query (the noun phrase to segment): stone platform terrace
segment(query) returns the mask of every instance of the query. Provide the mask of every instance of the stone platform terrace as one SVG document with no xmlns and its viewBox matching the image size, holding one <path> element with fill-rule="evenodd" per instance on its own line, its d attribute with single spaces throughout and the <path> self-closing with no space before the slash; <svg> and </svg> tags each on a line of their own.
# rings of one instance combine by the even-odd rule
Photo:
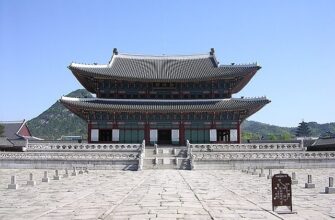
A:
<svg viewBox="0 0 335 220">
<path fill-rule="evenodd" d="M 296 172 L 299 183 L 292 186 L 293 192 L 293 210 L 298 214 L 276 214 L 271 211 L 271 183 L 267 178 L 244 173 L 238 170 L 197 170 L 193 171 L 179 170 L 146 170 L 137 172 L 105 170 L 92 170 L 88 173 L 58 180 L 52 180 L 54 170 L 49 170 L 50 183 L 41 183 L 44 169 L 0 169 L 0 219 L 133 219 L 331 219 L 335 218 L 335 194 L 324 194 L 324 189 L 327 185 L 329 176 L 335 177 L 335 169 L 308 169 L 282 170 L 286 173 Z M 17 182 L 20 186 L 18 190 L 7 189 L 11 175 L 16 175 Z M 311 189 L 304 189 L 308 174 L 312 175 L 316 187 Z M 37 186 L 26 186 L 29 174 L 33 173 Z M 273 174 L 278 173 L 280 170 L 273 170 Z M 58 173 L 63 174 L 63 169 Z M 264 170 L 266 175 L 268 170 Z"/>
</svg>

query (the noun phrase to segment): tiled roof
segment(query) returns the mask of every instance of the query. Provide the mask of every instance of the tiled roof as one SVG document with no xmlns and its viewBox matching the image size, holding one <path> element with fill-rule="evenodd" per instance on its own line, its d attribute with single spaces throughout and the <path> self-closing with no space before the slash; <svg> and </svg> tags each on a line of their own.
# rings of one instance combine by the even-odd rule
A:
<svg viewBox="0 0 335 220">
<path fill-rule="evenodd" d="M 142 81 L 185 81 L 206 80 L 220 78 L 235 78 L 233 77 L 252 75 L 261 68 L 261 67 L 256 64 L 238 65 L 218 65 L 214 54 L 182 56 L 149 56 L 120 54 L 114 54 L 110 63 L 105 65 L 94 65 L 71 63 L 69 68 L 77 78 L 84 77 L 98 77 L 118 79 Z"/>
<path fill-rule="evenodd" d="M 312 145 L 313 146 L 318 146 L 327 145 L 331 145 L 335 146 L 335 138 L 320 138 L 316 140 Z"/>
<path fill-rule="evenodd" d="M 12 143 L 5 137 L 0 137 L 0 147 L 12 147 L 13 145 L 13 143 Z"/>
<path fill-rule="evenodd" d="M 61 97 L 60 102 L 72 111 L 77 113 L 84 109 L 96 111 L 137 112 L 146 112 L 150 113 L 157 112 L 176 112 L 176 113 L 193 111 L 198 112 L 220 112 L 236 110 L 248 110 L 249 115 L 257 111 L 265 105 L 270 102 L 266 97 L 247 99 L 245 98 L 236 99 L 238 98 L 224 99 L 192 100 L 145 100 L 111 99 L 89 98 L 79 98 Z"/>
<path fill-rule="evenodd" d="M 25 147 L 27 143 L 27 142 L 28 141 L 23 138 L 19 138 L 21 139 L 10 140 L 11 143 L 13 143 L 13 146 L 16 147 Z"/>
<path fill-rule="evenodd" d="M 9 139 L 16 139 L 20 137 L 20 136 L 16 134 L 18 133 L 24 122 L 24 120 L 22 121 L 10 121 L 0 122 L 4 127 L 4 133 L 3 135 Z"/>
</svg>

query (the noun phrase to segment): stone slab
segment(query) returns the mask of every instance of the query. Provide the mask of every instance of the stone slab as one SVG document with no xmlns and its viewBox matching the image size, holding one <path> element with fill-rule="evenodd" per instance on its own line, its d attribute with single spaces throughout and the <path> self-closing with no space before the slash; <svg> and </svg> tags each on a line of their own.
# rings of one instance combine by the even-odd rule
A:
<svg viewBox="0 0 335 220">
<path fill-rule="evenodd" d="M 335 210 L 333 206 L 335 202 L 335 197 L 324 193 L 325 187 L 328 183 L 328 176 L 335 176 L 335 169 L 300 169 L 288 170 L 282 169 L 284 173 L 296 172 L 298 181 L 304 182 L 307 174 L 313 175 L 314 188 L 306 190 L 302 185 L 292 185 L 294 215 L 272 215 L 271 210 L 271 180 L 243 173 L 236 170 L 205 170 L 201 171 L 163 170 L 146 170 L 139 172 L 128 172 L 108 170 L 90 170 L 89 174 L 66 179 L 62 181 L 53 181 L 49 184 L 38 184 L 34 187 L 26 187 L 26 176 L 31 172 L 36 179 L 43 179 L 43 171 L 26 169 L 12 170 L 0 169 L 0 219 L 147 219 L 264 219 L 325 219 L 331 219 L 335 214 Z M 13 191 L 6 189 L 8 181 L 13 174 L 17 177 L 17 184 L 23 187 Z M 273 174 L 280 171 L 274 169 Z"/>
</svg>

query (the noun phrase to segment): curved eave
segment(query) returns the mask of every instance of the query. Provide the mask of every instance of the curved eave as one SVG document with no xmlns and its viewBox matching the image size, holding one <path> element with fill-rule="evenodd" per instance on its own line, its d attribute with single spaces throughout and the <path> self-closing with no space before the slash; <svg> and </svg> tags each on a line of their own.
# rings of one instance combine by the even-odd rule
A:
<svg viewBox="0 0 335 220">
<path fill-rule="evenodd" d="M 230 99 L 200 100 L 137 100 L 117 99 L 81 98 L 76 98 L 62 97 L 59 101 L 71 111 L 83 118 L 82 113 L 92 111 L 119 112 L 139 112 L 154 113 L 158 112 L 163 113 L 171 112 L 175 113 L 196 112 L 216 112 L 239 111 L 246 110 L 245 118 L 254 113 L 271 101 L 264 97 L 251 99 L 238 99 L 234 98 Z"/>
<path fill-rule="evenodd" d="M 132 73 L 122 74 L 117 75 L 113 73 L 113 67 L 106 65 L 101 65 L 102 67 L 94 67 L 94 65 L 87 65 L 75 66 L 75 64 L 72 64 L 68 67 L 77 78 L 85 77 L 95 79 L 110 79 L 131 81 L 154 82 L 188 82 L 203 81 L 207 81 L 215 79 L 231 79 L 236 77 L 245 76 L 253 76 L 261 67 L 257 65 L 228 65 L 216 67 L 209 70 L 203 71 L 203 73 L 197 75 L 190 72 L 188 74 L 184 74 L 179 70 L 175 73 L 170 75 L 165 72 L 165 76 L 161 77 L 150 77 L 143 74 L 136 74 L 136 69 L 134 69 Z M 170 73 L 173 71 L 171 69 Z"/>
<path fill-rule="evenodd" d="M 231 94 L 237 93 L 243 89 L 249 82 L 253 77 L 260 68 L 261 70 L 261 67 L 260 66 L 256 66 L 258 67 L 254 70 L 245 75 L 233 88 L 231 92 L 233 93 Z"/>
<path fill-rule="evenodd" d="M 215 69 L 216 74 L 209 75 L 200 77 L 194 77 L 182 78 L 146 78 L 141 75 L 137 77 L 139 75 L 133 74 L 127 77 L 118 75 L 120 76 L 98 73 L 94 70 L 102 69 L 106 69 L 105 72 L 112 67 L 108 67 L 107 65 L 102 65 L 106 67 L 97 67 L 96 69 L 91 65 L 87 68 L 83 66 L 82 67 L 78 67 L 71 65 L 67 68 L 69 68 L 77 79 L 86 89 L 92 93 L 97 93 L 96 88 L 93 81 L 101 79 L 104 80 L 122 80 L 129 81 L 152 82 L 193 82 L 206 81 L 232 79 L 237 78 L 241 78 L 234 88 L 232 88 L 232 93 L 236 93 L 240 91 L 251 79 L 255 74 L 261 67 L 257 65 L 248 65 L 236 66 L 230 65 L 224 66 L 220 66 Z M 237 68 L 237 71 L 233 70 Z"/>
<path fill-rule="evenodd" d="M 79 71 L 78 71 L 70 65 L 68 67 L 76 78 L 84 88 L 90 92 L 95 94 L 97 93 L 96 88 L 94 84 L 94 77 L 90 74 L 83 74 Z"/>
</svg>

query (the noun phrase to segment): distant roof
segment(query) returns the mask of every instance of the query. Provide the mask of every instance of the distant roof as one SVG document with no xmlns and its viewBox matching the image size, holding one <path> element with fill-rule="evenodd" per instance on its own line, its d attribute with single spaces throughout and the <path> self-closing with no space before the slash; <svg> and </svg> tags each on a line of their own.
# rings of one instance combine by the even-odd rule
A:
<svg viewBox="0 0 335 220">
<path fill-rule="evenodd" d="M 335 147 L 335 137 L 331 137 L 329 138 L 320 138 L 315 141 L 312 145 L 313 146 L 322 146 L 331 145 Z"/>
<path fill-rule="evenodd" d="M 23 121 L 1 121 L 0 124 L 2 124 L 4 127 L 4 133 L 3 135 L 9 139 L 16 139 L 22 137 L 18 135 L 18 133 L 22 126 L 24 125 L 25 121 L 26 120 L 21 120 Z"/>
<path fill-rule="evenodd" d="M 28 141 L 22 138 L 21 139 L 11 140 L 10 141 L 13 145 L 15 147 L 25 147 L 27 142 Z"/>
<path fill-rule="evenodd" d="M 198 112 L 204 112 L 208 111 L 213 112 L 219 112 L 239 110 L 248 110 L 248 115 L 252 114 L 260 109 L 270 101 L 264 97 L 247 99 L 247 98 L 214 99 L 192 100 L 155 100 L 137 99 L 133 100 L 125 99 L 111 99 L 89 98 L 78 98 L 62 97 L 59 101 L 69 109 L 80 116 L 82 116 L 82 110 L 105 111 L 128 112 L 146 112 L 150 113 L 157 112 L 187 112 L 191 111 Z"/>
<path fill-rule="evenodd" d="M 237 65 L 233 64 L 229 65 L 219 65 L 216 59 L 214 52 L 210 52 L 209 54 L 191 55 L 165 56 L 132 55 L 128 54 L 114 53 L 110 62 L 104 65 L 92 64 L 86 64 L 70 63 L 69 68 L 85 88 L 91 92 L 96 93 L 90 79 L 94 78 L 115 79 L 119 80 L 142 81 L 163 81 L 167 82 L 176 81 L 201 81 L 212 80 L 221 78 L 225 79 L 229 78 L 242 77 L 247 79 L 243 81 L 243 85 L 239 85 L 240 89 L 244 87 L 245 85 L 261 67 L 254 63 L 253 64 Z"/>
<path fill-rule="evenodd" d="M 14 145 L 5 137 L 0 137 L 0 147 L 10 147 Z"/>
</svg>

